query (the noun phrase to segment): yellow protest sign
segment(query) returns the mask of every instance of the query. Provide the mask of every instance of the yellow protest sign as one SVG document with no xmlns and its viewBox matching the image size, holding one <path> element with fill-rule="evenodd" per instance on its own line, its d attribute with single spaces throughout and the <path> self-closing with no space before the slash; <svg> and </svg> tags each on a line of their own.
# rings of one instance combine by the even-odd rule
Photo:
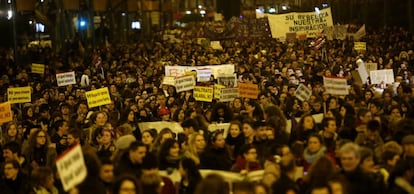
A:
<svg viewBox="0 0 414 194">
<path fill-rule="evenodd" d="M 32 63 L 31 70 L 32 73 L 43 74 L 44 74 L 45 66 L 44 64 L 40 64 Z"/>
<path fill-rule="evenodd" d="M 225 88 L 225 86 L 218 84 L 214 84 L 214 98 L 216 99 L 220 99 L 221 89 L 224 88 Z"/>
<path fill-rule="evenodd" d="M 0 123 L 5 123 L 11 121 L 12 121 L 12 117 L 11 106 L 9 102 L 4 102 L 6 103 L 1 103 L 0 106 Z"/>
<path fill-rule="evenodd" d="M 214 88 L 210 87 L 207 87 L 195 86 L 193 90 L 193 94 L 194 98 L 198 101 L 212 102 L 213 96 L 213 94 Z"/>
<path fill-rule="evenodd" d="M 12 103 L 10 104 L 18 103 L 22 103 L 31 102 L 31 89 L 28 85 L 27 87 L 20 87 L 12 88 L 8 88 L 7 94 L 8 98 L 8 102 Z"/>
<path fill-rule="evenodd" d="M 257 84 L 243 83 L 239 83 L 238 87 L 239 89 L 239 97 L 254 99 L 257 99 L 259 94 L 259 89 Z"/>
<path fill-rule="evenodd" d="M 111 101 L 108 89 L 107 87 L 103 88 L 102 88 L 86 92 L 85 94 L 87 99 L 89 109 L 90 108 L 91 108 L 108 104 L 112 103 L 111 102 Z"/>
<path fill-rule="evenodd" d="M 354 49 L 357 51 L 366 51 L 366 42 L 354 42 Z"/>
</svg>

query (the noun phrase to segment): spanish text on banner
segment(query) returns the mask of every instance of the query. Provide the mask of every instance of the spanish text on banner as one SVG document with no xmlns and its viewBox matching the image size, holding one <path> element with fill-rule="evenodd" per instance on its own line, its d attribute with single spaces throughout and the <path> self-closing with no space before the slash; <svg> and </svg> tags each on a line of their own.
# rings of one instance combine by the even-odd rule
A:
<svg viewBox="0 0 414 194">
<path fill-rule="evenodd" d="M 0 106 L 0 124 L 6 123 L 7 122 L 12 121 L 13 116 L 12 118 L 11 106 L 9 102 L 4 102 L 6 103 L 1 103 Z"/>
<path fill-rule="evenodd" d="M 193 95 L 196 100 L 197 101 L 212 102 L 213 97 L 213 93 L 214 89 L 213 87 L 209 87 L 195 86 L 193 90 Z"/>
<path fill-rule="evenodd" d="M 91 108 L 108 104 L 112 103 L 111 102 L 111 100 L 109 92 L 107 87 L 103 88 L 102 88 L 86 92 L 85 94 L 87 99 L 89 109 L 90 108 Z"/>
<path fill-rule="evenodd" d="M 330 94 L 337 95 L 348 95 L 349 93 L 347 82 L 347 80 L 343 78 L 332 78 L 324 77 L 324 83 L 325 91 Z"/>
<path fill-rule="evenodd" d="M 8 102 L 12 103 L 10 104 L 18 103 L 22 103 L 31 102 L 31 89 L 29 86 L 25 87 L 8 88 L 7 96 L 8 94 Z"/>
<path fill-rule="evenodd" d="M 354 42 L 354 49 L 357 51 L 366 51 L 366 42 Z"/>
<path fill-rule="evenodd" d="M 371 84 L 390 84 L 394 83 L 394 76 L 393 69 L 385 69 L 383 70 L 378 70 L 372 71 L 370 72 Z"/>
<path fill-rule="evenodd" d="M 165 75 L 168 76 L 172 76 L 177 77 L 186 75 L 185 74 L 185 72 L 196 71 L 200 70 L 201 69 L 211 69 L 212 71 L 212 75 L 216 78 L 221 74 L 232 74 L 235 72 L 235 68 L 233 64 L 225 64 L 223 65 L 216 65 L 200 66 L 196 67 L 192 66 L 165 66 Z"/>
<path fill-rule="evenodd" d="M 281 40 L 286 40 L 286 33 L 295 33 L 298 35 L 305 34 L 309 37 L 317 37 L 319 33 L 323 31 L 327 27 L 333 26 L 333 21 L 330 7 L 316 12 L 295 12 L 284 14 L 272 15 L 274 14 L 267 14 L 272 35 L 273 38 L 277 38 Z"/>
<path fill-rule="evenodd" d="M 254 99 L 257 99 L 259 94 L 259 89 L 257 84 L 243 83 L 239 83 L 238 85 L 239 93 L 239 97 Z"/>
<path fill-rule="evenodd" d="M 40 64 L 32 63 L 31 70 L 32 73 L 43 74 L 44 74 L 45 66 L 44 64 Z"/>
<path fill-rule="evenodd" d="M 194 76 L 190 75 L 190 76 L 177 77 L 175 81 L 175 85 L 177 93 L 184 91 L 192 90 L 196 84 Z"/>
<path fill-rule="evenodd" d="M 220 99 L 220 95 L 222 87 L 223 88 L 225 88 L 225 86 L 218 84 L 214 84 L 214 98 L 216 99 Z"/>
<path fill-rule="evenodd" d="M 222 102 L 227 102 L 232 101 L 239 96 L 239 89 L 237 88 L 222 88 L 221 91 L 219 101 Z"/>
<path fill-rule="evenodd" d="M 58 158 L 56 162 L 57 169 L 65 191 L 68 191 L 74 187 L 79 184 L 86 178 L 87 174 L 87 170 L 84 159 L 82 151 L 81 146 L 78 144 L 63 155 Z"/>
<path fill-rule="evenodd" d="M 73 70 L 72 72 L 68 72 L 64 73 L 56 74 L 57 85 L 60 86 L 64 86 L 74 84 L 76 84 L 75 72 Z"/>
</svg>

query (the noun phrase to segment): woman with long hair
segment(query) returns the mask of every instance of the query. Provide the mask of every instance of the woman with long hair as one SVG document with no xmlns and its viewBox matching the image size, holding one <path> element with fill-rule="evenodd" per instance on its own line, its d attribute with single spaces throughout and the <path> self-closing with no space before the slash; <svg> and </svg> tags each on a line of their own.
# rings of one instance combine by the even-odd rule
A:
<svg viewBox="0 0 414 194">
<path fill-rule="evenodd" d="M 156 129 L 147 129 L 142 132 L 142 138 L 141 140 L 143 144 L 145 144 L 150 152 L 153 150 L 154 143 L 156 138 L 157 138 L 157 133 Z"/>
<path fill-rule="evenodd" d="M 241 147 L 239 156 L 237 157 L 236 162 L 232 167 L 231 171 L 235 172 L 239 172 L 243 175 L 245 175 L 249 172 L 262 169 L 261 168 L 257 158 L 257 152 L 256 148 L 252 145 L 251 145 L 246 144 Z"/>
<path fill-rule="evenodd" d="M 156 139 L 155 140 L 153 144 L 153 148 L 152 151 L 155 155 L 156 154 L 158 153 L 161 146 L 167 139 L 171 139 L 175 137 L 175 135 L 171 129 L 169 128 L 163 128 L 158 134 Z"/>
<path fill-rule="evenodd" d="M 209 141 L 208 145 L 205 151 L 201 154 L 200 159 L 201 163 L 200 164 L 200 168 L 206 169 L 225 170 L 230 170 L 232 164 L 230 155 L 225 144 L 225 140 L 223 135 L 223 131 L 219 130 L 216 130 L 210 134 Z"/>
<path fill-rule="evenodd" d="M 28 142 L 29 145 L 23 152 L 28 162 L 31 166 L 32 168 L 36 168 L 42 166 L 46 166 L 51 168 L 54 166 L 56 157 L 57 156 L 56 149 L 50 146 L 50 139 L 47 133 L 41 129 L 36 129 L 30 136 Z"/>
<path fill-rule="evenodd" d="M 161 145 L 158 155 L 159 162 L 159 166 L 158 164 L 160 170 L 166 170 L 171 168 L 176 169 L 178 168 L 178 164 L 180 159 L 181 159 L 180 148 L 178 142 L 174 139 L 170 138 L 170 139 L 165 140 Z"/>
<path fill-rule="evenodd" d="M 127 124 L 131 126 L 132 132 L 136 139 L 141 139 L 142 137 L 141 131 L 138 126 L 137 122 L 137 118 L 136 113 L 131 109 L 129 108 L 127 109 L 121 113 L 120 121 L 119 122 L 120 126 L 124 124 Z"/>
<path fill-rule="evenodd" d="M 200 155 L 204 150 L 206 146 L 206 142 L 203 134 L 196 132 L 192 134 L 191 134 L 188 141 L 188 144 L 184 152 L 184 156 L 189 158 L 193 159 L 196 165 L 199 165 L 200 163 L 200 159 L 199 157 Z"/>
<path fill-rule="evenodd" d="M 4 145 L 10 142 L 15 142 L 22 146 L 23 140 L 23 139 L 20 133 L 19 135 L 18 127 L 17 123 L 13 122 L 8 122 L 6 126 L 6 130 L 5 130 L 3 135 L 3 139 L 1 143 L 1 145 Z"/>
<path fill-rule="evenodd" d="M 317 133 L 317 129 L 315 121 L 312 115 L 310 114 L 306 114 L 302 116 L 295 130 L 291 132 L 290 142 L 292 143 L 297 142 L 304 144 L 303 143 L 308 140 L 310 134 L 315 133 Z"/>
<path fill-rule="evenodd" d="M 264 120 L 264 115 L 262 107 L 254 100 L 249 100 L 246 104 L 245 108 L 246 108 L 247 115 L 251 118 L 256 121 L 259 121 Z"/>
<path fill-rule="evenodd" d="M 180 160 L 179 165 L 179 172 L 182 178 L 181 179 L 179 187 L 178 194 L 194 194 L 195 192 L 196 187 L 198 184 L 202 179 L 202 177 L 200 173 L 194 160 L 185 157 Z"/>
<path fill-rule="evenodd" d="M 48 167 L 40 167 L 38 168 L 33 170 L 31 177 L 33 185 L 33 188 L 34 194 L 59 194 L 58 190 L 54 185 L 54 174 L 52 169 Z"/>
<path fill-rule="evenodd" d="M 241 122 L 235 120 L 231 122 L 230 121 L 230 125 L 227 132 L 228 132 L 226 138 L 226 144 L 229 146 L 232 157 L 233 160 L 237 159 L 236 158 L 240 153 L 240 149 L 245 143 L 245 139 L 244 135 L 242 131 L 242 126 Z"/>
</svg>

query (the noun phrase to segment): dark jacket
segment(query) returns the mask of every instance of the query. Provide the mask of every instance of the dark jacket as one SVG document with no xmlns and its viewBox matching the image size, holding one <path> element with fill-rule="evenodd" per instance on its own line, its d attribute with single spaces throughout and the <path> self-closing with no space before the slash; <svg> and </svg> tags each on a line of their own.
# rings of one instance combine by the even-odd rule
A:
<svg viewBox="0 0 414 194">
<path fill-rule="evenodd" d="M 228 152 L 227 148 L 213 148 L 211 147 L 207 149 L 200 155 L 200 169 L 205 169 L 224 170 L 230 170 L 232 164 L 229 152 Z"/>
<path fill-rule="evenodd" d="M 5 194 L 26 194 L 30 192 L 31 190 L 30 184 L 28 184 L 29 182 L 30 181 L 28 176 L 27 175 L 23 173 L 20 173 L 16 176 L 18 177 L 14 180 L 1 179 L 0 182 L 0 193 Z"/>
<path fill-rule="evenodd" d="M 295 191 L 295 193 L 299 193 L 300 190 L 298 184 L 286 175 L 282 173 L 280 178 L 274 183 L 273 182 L 272 188 L 273 194 L 286 194 L 287 191 Z"/>
<path fill-rule="evenodd" d="M 141 176 L 142 171 L 141 164 L 134 164 L 129 157 L 129 152 L 124 152 L 126 153 L 123 153 L 120 159 L 116 164 L 115 166 L 114 173 L 117 177 L 118 176 L 122 174 L 129 174 L 133 175 L 138 178 L 141 177 Z"/>
<path fill-rule="evenodd" d="M 349 193 L 356 194 L 368 194 L 366 193 L 375 194 L 379 194 L 384 193 L 384 189 L 383 186 L 384 184 L 381 185 L 373 179 L 370 175 L 365 173 L 359 168 L 352 172 L 346 172 L 342 171 L 341 174 L 343 174 L 349 184 Z"/>
</svg>

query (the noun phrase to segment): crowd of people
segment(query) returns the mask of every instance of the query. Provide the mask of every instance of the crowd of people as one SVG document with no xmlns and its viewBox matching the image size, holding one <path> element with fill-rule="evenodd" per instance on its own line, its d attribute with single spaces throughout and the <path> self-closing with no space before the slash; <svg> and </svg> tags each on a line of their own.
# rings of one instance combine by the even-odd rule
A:
<svg viewBox="0 0 414 194">
<path fill-rule="evenodd" d="M 1 168 L 0 191 L 5 194 L 33 193 L 38 194 L 76 193 L 123 194 L 203 194 L 252 193 L 259 194 L 314 193 L 355 194 L 378 193 L 414 193 L 414 93 L 413 89 L 414 45 L 414 35 L 399 28 L 386 28 L 370 32 L 362 39 L 367 45 L 367 50 L 362 52 L 354 50 L 352 37 L 345 40 L 328 40 L 319 50 L 310 46 L 311 39 L 282 42 L 274 39 L 266 40 L 221 40 L 223 51 L 196 44 L 197 30 L 184 30 L 179 42 L 162 39 L 162 35 L 155 36 L 151 39 L 132 44 L 110 44 L 94 49 L 89 48 L 78 41 L 68 42 L 63 51 L 57 52 L 47 49 L 31 50 L 23 47 L 16 50 L 16 57 L 7 50 L 2 50 L 0 89 L 1 101 L 7 101 L 7 88 L 28 86 L 32 88 L 31 103 L 12 104 L 13 121 L 1 124 Z M 230 102 L 220 102 L 217 98 L 210 102 L 196 101 L 191 90 L 177 93 L 174 86 L 162 84 L 165 65 L 200 66 L 234 64 L 238 82 L 258 84 L 260 92 L 256 99 L 236 98 Z M 55 162 L 57 157 L 72 147 L 81 144 L 88 173 L 85 181 L 65 193 Z M 358 83 L 351 72 L 358 69 L 359 61 L 377 63 L 379 69 L 393 69 L 396 85 L 372 85 L 369 80 Z M 323 76 L 345 78 L 350 86 L 349 95 L 343 96 L 328 94 L 323 87 Z M 94 108 L 88 107 L 85 92 L 103 87 L 109 88 L 112 103 Z M 141 129 L 138 123 L 155 121 L 175 122 L 181 125 L 183 131 L 177 134 L 171 129 Z M 236 172 L 247 178 L 243 181 L 229 185 L 220 174 L 201 175 L 200 169 L 207 169 Z M 75 71 L 78 84 L 59 87 L 56 83 L 56 73 Z M 300 83 L 313 91 L 308 100 L 301 101 L 293 94 Z M 46 68 L 43 74 L 30 73 L 30 63 L 44 63 Z M 208 131 L 208 125 L 215 123 L 230 123 L 228 130 Z M 182 181 L 174 182 L 166 176 L 161 176 L 161 171 L 169 173 L 178 170 Z M 247 174 L 263 169 L 263 177 L 258 181 L 249 180 Z M 216 81 L 213 76 L 209 81 L 196 84 L 205 86 L 213 86 Z M 314 118 L 314 114 L 324 114 L 320 124 Z M 298 168 L 303 169 L 298 176 Z"/>
</svg>

